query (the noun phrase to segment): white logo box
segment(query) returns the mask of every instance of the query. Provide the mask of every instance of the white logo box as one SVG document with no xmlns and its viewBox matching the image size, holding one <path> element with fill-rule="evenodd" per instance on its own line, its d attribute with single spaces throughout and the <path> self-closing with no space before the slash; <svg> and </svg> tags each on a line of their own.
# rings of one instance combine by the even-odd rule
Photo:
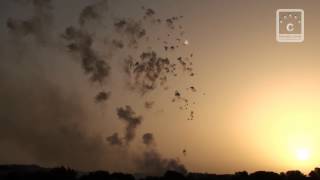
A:
<svg viewBox="0 0 320 180">
<path fill-rule="evenodd" d="M 276 13 L 276 40 L 279 42 L 303 42 L 304 40 L 304 10 L 300 9 L 278 9 Z M 284 13 L 289 14 L 290 17 L 282 17 L 279 15 Z M 290 13 L 297 14 L 301 16 L 299 17 L 290 15 Z M 280 28 L 282 30 L 285 26 L 287 32 L 281 32 Z M 295 28 L 299 29 L 299 32 L 289 33 L 295 30 Z M 298 22 L 300 23 L 296 24 L 294 24 Z"/>
</svg>

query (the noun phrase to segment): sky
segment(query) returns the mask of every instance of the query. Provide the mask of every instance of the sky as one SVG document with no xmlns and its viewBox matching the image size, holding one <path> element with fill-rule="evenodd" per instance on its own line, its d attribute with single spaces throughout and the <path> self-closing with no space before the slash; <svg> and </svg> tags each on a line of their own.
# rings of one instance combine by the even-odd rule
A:
<svg viewBox="0 0 320 180">
<path fill-rule="evenodd" d="M 282 171 L 297 169 L 307 173 L 319 164 L 320 134 L 318 130 L 320 114 L 320 68 L 318 48 L 320 27 L 317 20 L 320 16 L 318 9 L 320 3 L 315 0 L 306 1 L 270 0 L 266 1 L 250 0 L 236 1 L 200 0 L 164 0 L 160 1 L 128 0 L 93 1 L 77 0 L 64 1 L 56 0 L 2 0 L 0 7 L 0 83 L 0 164 L 37 164 L 45 166 L 64 165 L 83 170 L 102 169 L 113 171 L 138 172 L 153 174 L 161 173 L 168 168 L 184 172 L 231 173 L 243 170 L 251 172 L 259 170 Z M 276 10 L 287 9 L 303 9 L 305 14 L 305 40 L 301 43 L 280 43 L 276 41 Z"/>
</svg>

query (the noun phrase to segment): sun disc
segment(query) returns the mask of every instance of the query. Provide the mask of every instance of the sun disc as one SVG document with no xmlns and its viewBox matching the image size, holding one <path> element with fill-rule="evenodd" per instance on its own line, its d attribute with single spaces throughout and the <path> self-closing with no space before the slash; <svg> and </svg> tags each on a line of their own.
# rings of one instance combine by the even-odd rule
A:
<svg viewBox="0 0 320 180">
<path fill-rule="evenodd" d="M 301 161 L 305 161 L 309 159 L 310 157 L 310 150 L 306 148 L 299 148 L 301 149 L 297 149 L 296 152 L 296 158 Z"/>
</svg>

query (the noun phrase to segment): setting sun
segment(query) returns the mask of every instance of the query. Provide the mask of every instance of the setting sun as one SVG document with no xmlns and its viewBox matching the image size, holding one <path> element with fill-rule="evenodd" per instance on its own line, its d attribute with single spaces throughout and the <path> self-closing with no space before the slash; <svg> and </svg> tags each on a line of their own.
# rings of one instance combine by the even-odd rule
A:
<svg viewBox="0 0 320 180">
<path fill-rule="evenodd" d="M 310 150 L 307 148 L 299 148 L 301 149 L 297 149 L 296 152 L 296 158 L 301 161 L 305 161 L 310 159 Z"/>
</svg>

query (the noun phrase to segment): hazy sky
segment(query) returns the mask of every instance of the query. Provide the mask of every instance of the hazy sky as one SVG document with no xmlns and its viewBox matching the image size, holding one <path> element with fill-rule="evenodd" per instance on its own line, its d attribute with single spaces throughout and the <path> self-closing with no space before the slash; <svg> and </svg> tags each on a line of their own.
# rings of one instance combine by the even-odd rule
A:
<svg viewBox="0 0 320 180">
<path fill-rule="evenodd" d="M 190 171 L 221 173 L 229 173 L 242 170 L 252 171 L 263 170 L 284 171 L 290 169 L 299 169 L 307 172 L 317 166 L 320 161 L 320 134 L 318 130 L 320 114 L 320 53 L 318 49 L 320 40 L 319 9 L 320 2 L 316 0 L 301 1 L 257 0 L 245 0 L 241 1 L 221 0 L 164 0 L 140 1 L 110 0 L 104 10 L 103 4 L 94 10 L 104 15 L 96 21 L 90 22 L 79 28 L 78 18 L 84 8 L 99 1 L 72 0 L 68 1 L 57 0 L 47 1 L 51 8 L 34 5 L 36 1 L 20 0 L 2 0 L 0 6 L 0 63 L 0 163 L 36 163 L 47 166 L 63 164 L 82 169 L 102 168 L 114 171 L 145 171 L 140 162 L 144 152 L 151 151 L 142 142 L 141 136 L 145 133 L 152 133 L 155 140 L 153 147 L 161 158 L 176 159 Z M 165 86 L 159 86 L 151 92 L 143 95 L 127 87 L 125 73 L 122 68 L 125 54 L 138 55 L 150 46 L 159 56 L 171 59 L 181 56 L 190 58 L 195 76 L 191 77 L 187 72 L 179 72 L 178 76 L 171 77 Z M 156 17 L 164 19 L 176 16 L 180 17 L 174 30 L 164 26 L 159 27 L 151 23 L 142 24 L 151 40 L 138 43 L 138 49 L 117 50 L 105 44 L 114 38 L 125 36 L 112 31 L 113 21 L 120 18 L 139 19 L 145 14 L 141 7 L 154 9 Z M 79 60 L 88 54 L 72 54 L 65 49 L 68 43 L 61 35 L 71 25 L 81 30 L 81 34 L 75 41 L 81 45 L 80 50 L 96 49 L 104 59 L 108 60 L 111 71 L 103 85 L 89 80 L 90 73 L 85 74 Z M 277 43 L 275 36 L 275 22 L 276 10 L 281 8 L 292 8 L 303 9 L 305 14 L 305 41 L 301 43 Z M 141 124 L 136 123 L 135 136 L 130 145 L 116 146 L 109 145 L 105 139 L 116 132 L 122 137 L 128 130 L 129 124 L 136 120 L 143 116 Z M 42 25 L 35 25 L 31 33 L 11 32 L 7 26 L 8 19 L 27 20 L 38 15 L 45 18 L 39 21 Z M 178 25 L 182 26 L 185 33 L 180 39 L 190 42 L 173 52 L 165 52 L 163 41 L 176 41 Z M 189 101 L 188 111 L 178 109 L 184 103 L 182 99 L 172 103 L 176 89 Z M 102 90 L 112 93 L 106 102 L 96 103 L 93 98 Z M 81 44 L 84 32 L 88 32 L 94 39 L 95 45 L 88 47 Z M 129 105 L 136 114 L 122 119 L 119 110 Z M 149 109 L 143 107 L 146 101 L 154 102 L 153 108 Z M 191 110 L 194 111 L 194 120 L 188 120 Z M 186 89 L 192 86 L 196 88 L 196 93 Z M 308 157 L 304 160 L 299 159 L 301 154 Z"/>
</svg>

